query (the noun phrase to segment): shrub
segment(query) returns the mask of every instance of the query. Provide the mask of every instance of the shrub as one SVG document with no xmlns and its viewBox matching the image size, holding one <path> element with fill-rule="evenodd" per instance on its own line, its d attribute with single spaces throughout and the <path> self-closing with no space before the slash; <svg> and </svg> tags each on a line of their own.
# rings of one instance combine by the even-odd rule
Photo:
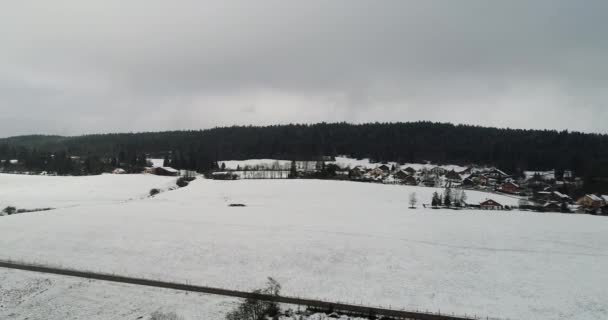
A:
<svg viewBox="0 0 608 320">
<path fill-rule="evenodd" d="M 226 320 L 264 320 L 268 318 L 277 316 L 280 310 L 278 304 L 275 302 L 262 301 L 251 298 L 247 298 L 234 310 L 230 312 L 226 315 Z M 280 284 L 274 279 L 269 277 L 266 288 L 255 290 L 254 293 L 258 293 L 278 296 L 281 288 Z"/>
<path fill-rule="evenodd" d="M 150 196 L 154 196 L 160 193 L 160 190 L 155 188 L 154 188 L 150 190 L 150 193 L 149 191 Z"/>
<path fill-rule="evenodd" d="M 7 206 L 7 207 L 3 209 L 3 212 L 7 214 L 7 215 L 11 215 L 16 213 L 17 211 L 16 207 L 11 206 Z"/>
<path fill-rule="evenodd" d="M 185 177 L 179 177 L 176 182 L 177 186 L 181 188 L 184 187 L 188 186 L 189 182 Z"/>
</svg>

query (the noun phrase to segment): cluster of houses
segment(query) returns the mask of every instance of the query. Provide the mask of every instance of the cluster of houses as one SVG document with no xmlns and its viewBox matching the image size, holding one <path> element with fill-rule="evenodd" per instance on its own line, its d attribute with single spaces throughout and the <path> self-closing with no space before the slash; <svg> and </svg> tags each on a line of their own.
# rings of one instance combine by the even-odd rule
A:
<svg viewBox="0 0 608 320">
<path fill-rule="evenodd" d="M 470 167 L 459 171 L 438 166 L 432 168 L 424 167 L 417 170 L 411 167 L 401 168 L 395 165 L 381 164 L 374 168 L 366 168 L 361 165 L 348 170 L 349 179 L 361 181 L 378 182 L 389 184 L 401 184 L 418 186 L 455 188 L 470 189 L 507 194 L 521 197 L 520 208 L 540 211 L 557 212 L 576 212 L 598 214 L 608 214 L 608 196 L 588 194 L 575 200 L 568 195 L 559 191 L 566 187 L 570 189 L 579 188 L 582 184 L 582 180 L 574 175 L 571 171 L 564 171 L 562 175 L 558 177 L 554 171 L 527 171 L 520 177 L 516 177 L 496 168 L 480 168 Z M 503 209 L 502 205 L 493 200 L 489 200 L 473 206 L 488 210 Z"/>
</svg>

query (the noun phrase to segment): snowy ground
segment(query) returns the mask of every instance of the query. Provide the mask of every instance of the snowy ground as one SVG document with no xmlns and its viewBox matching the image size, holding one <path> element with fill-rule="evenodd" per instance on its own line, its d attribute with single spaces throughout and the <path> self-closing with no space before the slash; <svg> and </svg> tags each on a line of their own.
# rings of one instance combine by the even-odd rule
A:
<svg viewBox="0 0 608 320">
<path fill-rule="evenodd" d="M 0 218 L 0 259 L 16 259 L 62 266 L 245 290 L 261 287 L 268 275 L 280 281 L 284 294 L 387 306 L 517 319 L 608 319 L 608 300 L 604 294 L 608 283 L 608 221 L 605 217 L 548 213 L 468 211 L 408 209 L 408 193 L 416 191 L 420 200 L 428 203 L 434 188 L 428 188 L 333 181 L 298 180 L 263 180 L 217 181 L 197 179 L 185 188 L 161 194 L 156 197 L 122 203 L 111 203 L 79 208 L 67 208 L 43 214 L 22 214 Z M 467 191 L 469 202 L 490 197 L 504 204 L 515 205 L 518 199 Z M 227 207 L 231 203 L 244 203 L 247 207 Z"/>
<path fill-rule="evenodd" d="M 150 319 L 150 315 L 156 311 L 165 313 L 174 312 L 186 320 L 217 320 L 224 319 L 226 311 L 234 308 L 239 300 L 218 296 L 183 292 L 154 288 L 142 287 L 98 281 L 94 281 L 68 277 L 40 274 L 14 270 L 0 269 L 0 319 L 25 320 L 75 320 L 79 319 L 96 320 L 119 319 Z"/>
<path fill-rule="evenodd" d="M 94 176 L 81 176 L 73 177 L 6 174 L 0 174 L 0 209 L 9 206 L 26 209 L 47 208 L 62 208 L 86 205 L 95 205 L 115 203 L 147 196 L 152 188 L 164 189 L 175 185 L 176 178 L 164 177 L 152 175 L 118 175 L 106 174 Z"/>
</svg>

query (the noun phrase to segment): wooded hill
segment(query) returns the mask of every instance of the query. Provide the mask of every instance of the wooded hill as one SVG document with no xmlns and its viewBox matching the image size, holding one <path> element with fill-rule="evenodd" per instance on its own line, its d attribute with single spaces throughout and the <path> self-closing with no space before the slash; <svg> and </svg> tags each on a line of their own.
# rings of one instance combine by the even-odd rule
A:
<svg viewBox="0 0 608 320">
<path fill-rule="evenodd" d="M 159 157 L 167 155 L 179 161 L 172 161 L 175 166 L 200 170 L 210 169 L 213 161 L 233 159 L 267 158 L 309 160 L 328 155 L 348 155 L 355 158 L 369 158 L 379 162 L 385 161 L 416 162 L 430 161 L 437 164 L 492 165 L 514 174 L 527 170 L 573 170 L 577 176 L 585 177 L 589 185 L 608 185 L 608 135 L 564 131 L 504 129 L 426 122 L 407 123 L 371 123 L 367 124 L 325 123 L 308 125 L 242 126 L 224 127 L 205 130 L 83 135 L 72 137 L 50 136 L 23 136 L 0 139 L 0 159 L 22 159 L 43 154 L 62 154 L 71 156 L 96 157 L 100 159 L 119 158 L 115 164 L 120 164 L 123 160 L 140 158 L 144 155 Z"/>
</svg>

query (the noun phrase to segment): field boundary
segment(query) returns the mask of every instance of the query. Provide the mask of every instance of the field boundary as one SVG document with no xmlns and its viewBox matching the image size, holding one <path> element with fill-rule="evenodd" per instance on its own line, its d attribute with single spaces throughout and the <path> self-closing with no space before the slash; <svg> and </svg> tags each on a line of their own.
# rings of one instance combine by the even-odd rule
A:
<svg viewBox="0 0 608 320">
<path fill-rule="evenodd" d="M 319 300 L 266 294 L 195 285 L 123 276 L 111 274 L 84 271 L 11 261 L 0 260 L 0 267 L 4 268 L 74 277 L 104 281 L 153 287 L 184 291 L 218 295 L 240 298 L 249 298 L 264 301 L 269 301 L 294 305 L 305 306 L 313 310 L 337 312 L 352 315 L 375 317 L 381 316 L 395 319 L 420 320 L 462 320 L 491 319 L 486 317 L 468 316 L 458 316 L 445 314 L 391 309 Z"/>
</svg>

